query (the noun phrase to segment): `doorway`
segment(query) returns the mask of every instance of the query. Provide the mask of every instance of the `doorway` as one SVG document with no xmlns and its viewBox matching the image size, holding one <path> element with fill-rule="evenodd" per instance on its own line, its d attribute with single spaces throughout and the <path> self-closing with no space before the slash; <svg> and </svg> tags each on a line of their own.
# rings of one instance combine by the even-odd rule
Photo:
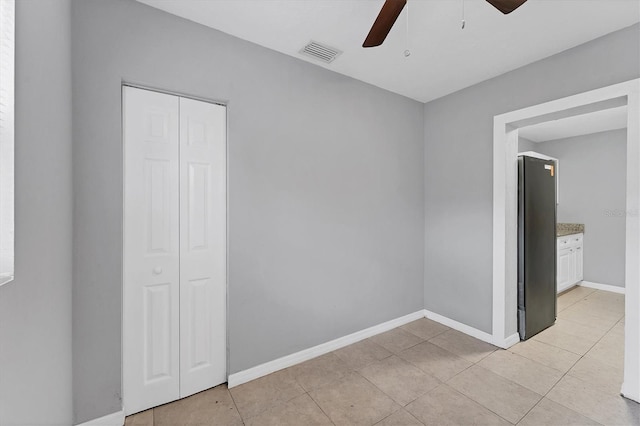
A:
<svg viewBox="0 0 640 426">
<path fill-rule="evenodd" d="M 188 396 L 227 381 L 227 362 L 226 309 L 227 302 L 226 261 L 226 106 L 129 86 L 123 86 L 124 213 L 123 282 L 123 406 L 127 415 Z"/>
<path fill-rule="evenodd" d="M 517 189 L 516 178 L 519 129 L 531 125 L 604 108 L 606 104 L 612 106 L 627 105 L 627 134 L 626 213 L 626 243 L 625 282 L 626 288 L 624 334 L 624 381 L 621 394 L 640 403 L 640 315 L 637 308 L 640 304 L 640 218 L 637 213 L 640 209 L 640 78 L 626 82 L 511 112 L 494 117 L 494 169 L 493 190 L 494 198 L 493 221 L 493 341 L 499 346 L 507 348 L 519 342 L 517 331 Z"/>
</svg>

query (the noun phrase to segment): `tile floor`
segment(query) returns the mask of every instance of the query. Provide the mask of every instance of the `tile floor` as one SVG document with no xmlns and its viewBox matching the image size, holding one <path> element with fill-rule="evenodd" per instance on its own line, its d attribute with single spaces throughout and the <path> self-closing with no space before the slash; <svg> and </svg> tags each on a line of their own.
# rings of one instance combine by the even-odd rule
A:
<svg viewBox="0 0 640 426">
<path fill-rule="evenodd" d="M 619 397 L 622 379 L 624 295 L 578 287 L 558 297 L 558 323 L 540 334 L 505 351 L 429 320 L 422 319 L 344 348 L 229 390 L 222 385 L 187 398 L 128 417 L 126 426 L 178 425 L 384 425 L 388 426 L 435 425 L 640 425 L 640 405 Z"/>
</svg>

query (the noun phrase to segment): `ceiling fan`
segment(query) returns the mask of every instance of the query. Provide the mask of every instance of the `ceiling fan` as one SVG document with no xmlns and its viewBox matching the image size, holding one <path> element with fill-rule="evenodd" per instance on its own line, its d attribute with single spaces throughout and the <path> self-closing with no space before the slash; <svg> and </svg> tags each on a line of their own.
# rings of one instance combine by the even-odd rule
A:
<svg viewBox="0 0 640 426">
<path fill-rule="evenodd" d="M 386 0 L 368 35 L 363 43 L 363 47 L 367 48 L 381 45 L 384 41 L 408 0 Z M 527 1 L 525 0 L 485 0 L 504 14 L 509 14 Z"/>
</svg>

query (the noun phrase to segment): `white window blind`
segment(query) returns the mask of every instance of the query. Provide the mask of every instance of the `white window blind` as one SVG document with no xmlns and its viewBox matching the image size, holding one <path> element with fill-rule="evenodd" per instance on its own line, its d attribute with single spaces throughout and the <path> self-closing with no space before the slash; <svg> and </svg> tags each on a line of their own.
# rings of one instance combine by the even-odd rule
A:
<svg viewBox="0 0 640 426">
<path fill-rule="evenodd" d="M 15 51 L 14 44 L 15 30 L 14 26 L 15 0 L 0 0 L 0 285 L 12 280 L 14 275 L 14 57 Z"/>
</svg>

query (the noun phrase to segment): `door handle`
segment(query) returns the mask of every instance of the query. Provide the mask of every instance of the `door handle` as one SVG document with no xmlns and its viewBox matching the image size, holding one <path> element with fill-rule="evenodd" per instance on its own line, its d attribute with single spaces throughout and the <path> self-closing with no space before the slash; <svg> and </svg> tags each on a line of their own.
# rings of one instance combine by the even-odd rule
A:
<svg viewBox="0 0 640 426">
<path fill-rule="evenodd" d="M 154 275 L 158 275 L 162 273 L 163 271 L 163 269 L 159 266 L 157 266 L 153 268 L 152 272 Z"/>
</svg>

